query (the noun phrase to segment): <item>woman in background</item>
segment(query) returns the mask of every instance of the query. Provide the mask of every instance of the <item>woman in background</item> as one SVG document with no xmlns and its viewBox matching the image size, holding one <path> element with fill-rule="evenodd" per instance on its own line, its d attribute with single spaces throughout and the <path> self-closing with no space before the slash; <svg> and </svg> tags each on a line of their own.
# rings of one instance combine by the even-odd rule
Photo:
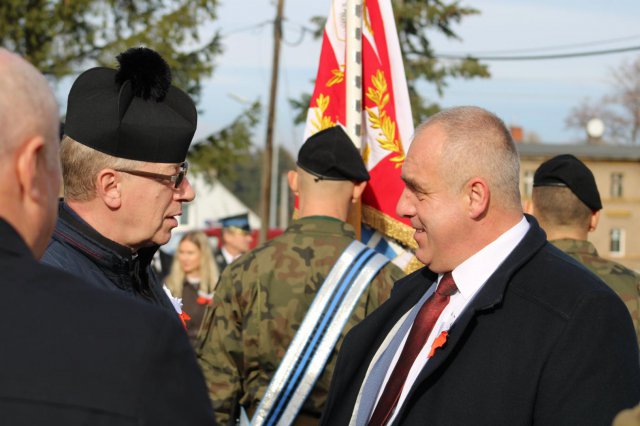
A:
<svg viewBox="0 0 640 426">
<path fill-rule="evenodd" d="M 170 272 L 165 283 L 174 297 L 182 298 L 183 310 L 191 318 L 185 323 L 190 340 L 194 344 L 207 307 L 212 301 L 214 290 L 219 278 L 219 272 L 212 255 L 212 251 L 205 233 L 201 231 L 192 231 L 185 234 L 181 239 L 175 254 Z"/>
</svg>

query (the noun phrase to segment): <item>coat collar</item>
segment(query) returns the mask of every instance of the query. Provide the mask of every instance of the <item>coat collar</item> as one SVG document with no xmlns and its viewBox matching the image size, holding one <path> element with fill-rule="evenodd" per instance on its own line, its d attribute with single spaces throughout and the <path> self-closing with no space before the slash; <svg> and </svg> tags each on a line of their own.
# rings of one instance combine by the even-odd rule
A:
<svg viewBox="0 0 640 426">
<path fill-rule="evenodd" d="M 29 257 L 33 258 L 33 254 L 22 237 L 12 225 L 4 219 L 0 217 L 0 252 L 11 257 Z"/>
<path fill-rule="evenodd" d="M 564 252 L 571 255 L 582 255 L 598 257 L 598 253 L 594 245 L 590 242 L 586 240 L 580 240 L 565 238 L 567 239 L 563 239 L 553 240 L 549 242 Z"/>
<path fill-rule="evenodd" d="M 306 216 L 295 221 L 286 229 L 285 233 L 298 233 L 306 235 L 325 235 L 348 236 L 349 238 L 356 239 L 355 229 L 349 224 L 339 219 L 327 216 Z"/>
<path fill-rule="evenodd" d="M 54 233 L 55 237 L 72 245 L 99 264 L 110 268 L 114 268 L 120 272 L 130 270 L 133 265 L 140 263 L 145 267 L 149 265 L 159 246 L 143 248 L 134 253 L 130 248 L 123 246 L 103 236 L 86 222 L 61 199 L 58 210 L 59 218 Z"/>
</svg>

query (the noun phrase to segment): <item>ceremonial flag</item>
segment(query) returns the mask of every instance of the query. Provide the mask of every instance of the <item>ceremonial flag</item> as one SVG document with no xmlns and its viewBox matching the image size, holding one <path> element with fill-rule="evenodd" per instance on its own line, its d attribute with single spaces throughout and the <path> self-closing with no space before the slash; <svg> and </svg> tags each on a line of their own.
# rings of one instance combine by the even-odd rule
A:
<svg viewBox="0 0 640 426">
<path fill-rule="evenodd" d="M 363 110 L 362 155 L 371 177 L 362 198 L 362 221 L 378 231 L 408 246 L 415 248 L 414 231 L 406 219 L 398 217 L 395 211 L 397 202 L 402 192 L 401 169 L 413 130 L 412 117 L 402 58 L 390 0 L 363 0 L 362 49 L 362 98 Z M 316 82 L 307 117 L 304 139 L 319 131 L 337 124 L 346 125 L 345 76 L 350 71 L 345 69 L 346 37 L 346 24 L 345 20 L 346 0 L 332 0 L 331 8 L 325 27 Z"/>
</svg>

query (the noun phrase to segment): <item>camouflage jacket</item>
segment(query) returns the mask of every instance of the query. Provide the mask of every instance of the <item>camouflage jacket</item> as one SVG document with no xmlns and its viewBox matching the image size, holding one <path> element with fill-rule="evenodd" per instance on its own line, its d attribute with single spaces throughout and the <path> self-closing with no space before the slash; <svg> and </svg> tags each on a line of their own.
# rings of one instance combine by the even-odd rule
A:
<svg viewBox="0 0 640 426">
<path fill-rule="evenodd" d="M 203 328 L 198 349 L 198 357 L 206 379 L 218 423 L 226 425 L 237 404 L 243 405 L 250 413 L 255 410 L 316 294 L 335 262 L 345 249 L 355 238 L 355 232 L 349 224 L 334 219 L 316 216 L 298 219 L 283 234 L 239 258 L 225 269 L 218 284 L 207 320 L 209 324 Z M 393 264 L 387 264 L 377 275 L 362 296 L 314 388 L 304 404 L 301 413 L 319 418 L 325 402 L 338 351 L 346 332 L 387 299 L 394 282 L 405 274 Z"/>
<path fill-rule="evenodd" d="M 639 343 L 640 343 L 640 331 L 639 327 L 640 313 L 640 276 L 631 270 L 620 264 L 600 257 L 595 247 L 589 241 L 568 239 L 550 241 L 560 249 L 584 265 L 590 270 L 600 277 L 609 287 L 621 297 L 630 312 Z"/>
</svg>

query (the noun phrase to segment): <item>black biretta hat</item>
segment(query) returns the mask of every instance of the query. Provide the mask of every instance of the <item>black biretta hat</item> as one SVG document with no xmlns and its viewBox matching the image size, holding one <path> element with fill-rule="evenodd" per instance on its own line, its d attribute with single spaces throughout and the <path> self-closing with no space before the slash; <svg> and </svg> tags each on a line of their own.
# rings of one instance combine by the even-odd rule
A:
<svg viewBox="0 0 640 426">
<path fill-rule="evenodd" d="M 348 180 L 357 182 L 368 181 L 370 177 L 360 153 L 344 130 L 341 126 L 335 126 L 316 133 L 307 139 L 299 150 L 297 165 L 301 168 L 319 179 L 334 180 Z"/>
<path fill-rule="evenodd" d="M 593 174 L 587 166 L 574 156 L 569 154 L 564 154 L 552 158 L 541 164 L 534 174 L 533 187 L 548 186 L 560 186 L 567 187 L 588 207 L 593 211 L 602 209 L 601 200 Z"/>
<path fill-rule="evenodd" d="M 100 67 L 91 69 L 81 74 L 73 84 L 68 99 L 65 127 L 65 134 L 77 142 L 107 154 L 117 157 L 148 162 L 167 163 L 178 163 L 184 161 L 197 126 L 197 112 L 193 101 L 187 94 L 171 85 L 171 71 L 162 57 L 153 50 L 145 48 L 131 48 L 117 57 L 119 64 L 118 70 Z"/>
</svg>

